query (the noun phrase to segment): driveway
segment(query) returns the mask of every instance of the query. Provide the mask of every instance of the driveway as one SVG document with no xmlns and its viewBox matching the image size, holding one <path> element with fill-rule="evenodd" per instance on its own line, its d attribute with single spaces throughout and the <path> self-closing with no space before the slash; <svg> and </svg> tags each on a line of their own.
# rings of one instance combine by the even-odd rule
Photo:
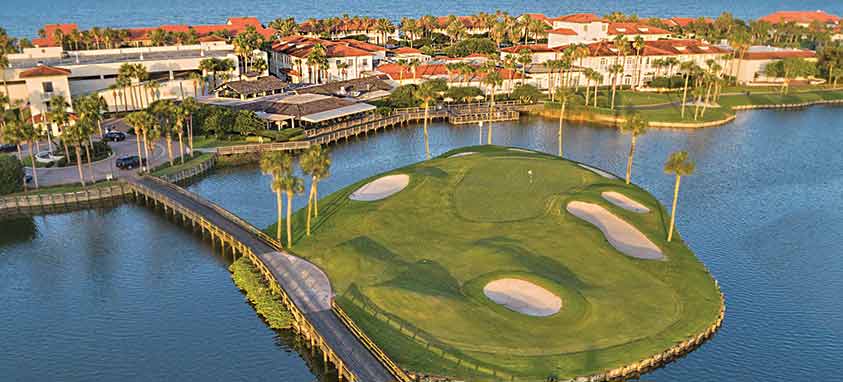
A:
<svg viewBox="0 0 843 382">
<path fill-rule="evenodd" d="M 111 178 L 115 179 L 134 175 L 138 170 L 121 170 L 115 167 L 115 161 L 118 157 L 126 155 L 137 155 L 136 137 L 132 135 L 127 135 L 127 139 L 121 142 L 108 142 L 113 152 L 111 156 L 105 159 L 92 163 L 93 171 L 93 178 L 98 181 Z M 79 183 L 78 171 L 76 165 L 62 168 L 37 168 L 39 186 L 51 186 L 75 183 Z M 149 154 L 149 167 L 155 167 L 167 162 L 166 143 L 164 139 L 159 139 Z M 107 120 L 103 125 L 104 129 L 108 127 L 125 132 L 129 128 L 120 120 Z M 86 183 L 90 181 L 92 175 L 87 163 L 83 163 L 83 171 Z M 174 138 L 173 147 L 174 158 L 179 155 L 178 141 Z M 33 169 L 26 167 L 25 172 L 30 175 Z M 41 143 L 42 148 L 47 147 L 46 143 Z M 187 145 L 183 148 L 187 153 Z M 71 150 L 71 156 L 75 155 Z"/>
</svg>

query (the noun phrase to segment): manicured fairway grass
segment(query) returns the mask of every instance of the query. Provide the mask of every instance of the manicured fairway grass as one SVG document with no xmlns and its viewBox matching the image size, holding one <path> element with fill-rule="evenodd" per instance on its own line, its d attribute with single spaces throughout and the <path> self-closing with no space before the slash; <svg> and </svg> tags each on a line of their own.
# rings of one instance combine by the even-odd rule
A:
<svg viewBox="0 0 843 382">
<path fill-rule="evenodd" d="M 667 216 L 659 202 L 642 189 L 598 176 L 574 163 L 544 154 L 517 152 L 491 145 L 458 149 L 441 157 L 389 172 L 411 176 L 407 188 L 385 199 L 371 202 L 350 201 L 348 195 L 377 176 L 357 183 L 320 200 L 320 214 L 311 237 L 299 236 L 291 251 L 317 264 L 329 275 L 340 305 L 403 368 L 419 372 L 479 380 L 544 380 L 551 375 L 562 378 L 595 373 L 646 358 L 705 330 L 718 317 L 719 297 L 714 281 L 681 239 L 665 242 Z M 634 259 L 615 250 L 598 229 L 566 212 L 565 207 L 573 199 L 599 204 L 638 228 L 665 253 L 666 261 Z M 562 310 L 548 317 L 534 317 L 512 311 L 487 299 L 482 290 L 488 282 L 502 278 L 516 278 L 535 283 L 562 298 Z M 637 214 L 620 208 L 601 198 L 600 193 L 611 190 L 618 191 L 650 208 L 651 213 Z M 465 150 L 479 153 L 457 158 L 446 157 Z M 303 232 L 303 212 L 295 216 L 295 225 Z"/>
</svg>

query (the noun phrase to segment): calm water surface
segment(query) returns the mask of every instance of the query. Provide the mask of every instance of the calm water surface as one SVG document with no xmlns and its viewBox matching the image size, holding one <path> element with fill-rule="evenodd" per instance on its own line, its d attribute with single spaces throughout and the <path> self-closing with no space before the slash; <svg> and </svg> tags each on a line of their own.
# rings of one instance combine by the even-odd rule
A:
<svg viewBox="0 0 843 382">
<path fill-rule="evenodd" d="M 796 112 L 762 111 L 741 113 L 735 123 L 718 128 L 692 131 L 654 130 L 641 138 L 633 178 L 667 205 L 672 194 L 672 178 L 661 171 L 666 156 L 674 150 L 688 150 L 697 163 L 697 173 L 683 181 L 678 224 L 685 239 L 718 279 L 727 297 L 727 321 L 716 338 L 689 356 L 645 377 L 651 381 L 804 380 L 836 380 L 843 349 L 839 334 L 843 329 L 843 266 L 838 239 L 843 236 L 843 154 L 843 108 L 818 107 Z M 313 381 L 305 361 L 291 351 L 292 341 L 267 329 L 231 283 L 224 258 L 185 229 L 142 207 L 127 205 L 114 208 L 0 222 L 0 351 L 0 375 L 16 380 L 91 380 L 184 378 L 214 380 L 260 380 Z M 320 192 L 329 193 L 360 179 L 423 159 L 421 128 L 398 129 L 334 146 L 332 176 L 321 183 Z M 276 211 L 268 180 L 255 166 L 221 170 L 189 187 L 261 227 L 270 224 Z M 621 174 L 629 139 L 607 128 L 571 125 L 566 130 L 565 155 Z M 520 123 L 497 124 L 494 142 L 556 153 L 556 121 L 524 118 Z M 478 128 L 431 127 L 431 145 L 434 155 L 479 141 Z"/>
<path fill-rule="evenodd" d="M 183 23 L 196 24 L 220 24 L 229 16 L 256 16 L 266 23 L 278 17 L 294 17 L 299 20 L 337 16 L 344 14 L 389 18 L 396 21 L 405 16 L 416 17 L 426 14 L 443 15 L 451 14 L 460 15 L 494 11 L 500 9 L 515 14 L 530 12 L 544 13 L 550 16 L 579 12 L 592 12 L 603 14 L 619 11 L 647 17 L 680 16 L 696 17 L 703 16 L 716 16 L 726 10 L 741 18 L 756 18 L 778 10 L 823 10 L 839 15 L 843 13 L 843 2 L 819 0 L 745 0 L 740 2 L 725 0 L 610 0 L 606 1 L 566 0 L 547 1 L 489 0 L 456 1 L 440 0 L 417 1 L 411 0 L 324 0 L 316 2 L 304 0 L 208 1 L 200 3 L 189 0 L 148 0 L 141 3 L 130 0 L 2 0 L 0 10 L 0 25 L 16 36 L 34 36 L 45 23 L 73 22 L 85 29 L 93 26 L 108 27 L 133 27 Z"/>
</svg>

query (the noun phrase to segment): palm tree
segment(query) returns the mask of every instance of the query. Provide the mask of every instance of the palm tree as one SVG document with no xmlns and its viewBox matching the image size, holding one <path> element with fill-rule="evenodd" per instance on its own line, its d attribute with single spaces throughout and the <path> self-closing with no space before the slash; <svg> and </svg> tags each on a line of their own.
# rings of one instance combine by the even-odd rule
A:
<svg viewBox="0 0 843 382">
<path fill-rule="evenodd" d="M 281 228 L 283 205 L 281 194 L 284 190 L 284 186 L 282 180 L 292 169 L 292 158 L 287 152 L 271 151 L 263 154 L 260 160 L 260 168 L 263 173 L 271 175 L 272 179 L 271 188 L 276 193 L 277 211 L 276 238 L 280 243 L 281 239 Z"/>
<path fill-rule="evenodd" d="M 643 57 L 642 53 L 645 46 L 645 42 L 643 38 L 639 35 L 634 40 L 632 44 L 635 51 L 636 57 L 636 79 L 635 83 L 636 87 L 640 87 L 641 76 L 643 61 Z"/>
<path fill-rule="evenodd" d="M 592 70 L 591 75 L 591 79 L 595 81 L 593 99 L 593 107 L 595 108 L 597 107 L 597 103 L 599 86 L 602 82 L 604 78 L 602 74 L 597 71 Z"/>
<path fill-rule="evenodd" d="M 131 112 L 125 119 L 125 122 L 134 129 L 136 140 L 138 155 L 142 168 L 144 157 L 141 148 L 141 142 L 142 138 L 145 134 L 144 132 L 150 128 L 154 122 L 153 117 L 146 111 Z"/>
<path fill-rule="evenodd" d="M 171 166 L 174 164 L 174 158 L 172 148 L 172 133 L 175 115 L 175 105 L 171 100 L 156 101 L 150 108 L 152 113 L 158 121 L 157 125 L 158 125 L 161 133 L 164 137 L 166 142 L 168 161 Z"/>
<path fill-rule="evenodd" d="M 70 116 L 67 110 L 70 105 L 63 95 L 54 95 L 49 101 L 49 119 L 59 127 L 63 131 L 64 131 L 70 120 Z M 65 157 L 69 162 L 69 153 L 67 145 L 65 142 L 65 138 L 64 133 L 62 133 L 62 141 L 65 153 Z M 48 123 L 47 129 L 51 128 Z"/>
<path fill-rule="evenodd" d="M 383 37 L 382 41 L 382 45 L 387 45 L 387 35 L 392 33 L 395 31 L 395 27 L 392 22 L 388 19 L 384 18 L 381 18 L 376 21 L 375 30 L 380 33 Z"/>
<path fill-rule="evenodd" d="M 194 93 L 194 97 L 198 97 L 199 83 L 201 81 L 203 81 L 202 75 L 196 72 L 191 72 L 188 77 L 191 81 L 193 85 Z M 203 94 L 204 92 L 204 83 L 202 87 L 203 89 Z"/>
<path fill-rule="evenodd" d="M 415 98 L 422 101 L 422 105 L 424 109 L 423 129 L 425 152 L 425 158 L 426 160 L 430 159 L 430 150 L 429 143 L 428 126 L 430 102 L 436 98 L 439 91 L 445 90 L 442 89 L 441 80 L 429 80 L 420 84 L 414 93 Z M 447 88 L 447 84 L 443 87 Z"/>
<path fill-rule="evenodd" d="M 287 242 L 288 248 L 292 246 L 292 210 L 293 196 L 296 194 L 300 194 L 304 192 L 304 184 L 302 179 L 293 175 L 290 171 L 285 176 L 281 178 L 281 185 L 287 197 L 286 220 Z"/>
<path fill-rule="evenodd" d="M 308 68 L 309 78 L 310 82 L 314 82 L 312 77 L 316 77 L 315 83 L 321 83 L 321 77 L 322 69 L 327 61 L 327 51 L 323 44 L 316 43 L 306 57 L 306 61 Z M 314 68 L 315 70 L 316 76 L 314 76 Z"/>
<path fill-rule="evenodd" d="M 417 70 L 420 65 L 421 65 L 421 61 L 417 58 L 413 58 L 408 61 L 407 65 L 409 68 L 412 74 L 414 82 L 417 78 Z"/>
<path fill-rule="evenodd" d="M 612 76 L 612 89 L 610 109 L 613 110 L 615 109 L 615 105 L 617 82 L 618 78 L 624 71 L 624 66 L 620 64 L 615 64 L 609 67 L 609 72 Z"/>
<path fill-rule="evenodd" d="M 329 152 L 320 145 L 311 145 L 300 158 L 299 162 L 303 172 L 311 176 L 311 185 L 308 197 L 306 233 L 310 237 L 311 225 L 311 211 L 314 216 L 318 218 L 318 182 L 329 175 L 329 170 L 331 162 Z"/>
<path fill-rule="evenodd" d="M 687 100 L 688 88 L 689 84 L 689 80 L 692 75 L 696 75 L 700 68 L 692 61 L 685 61 L 680 64 L 680 69 L 683 73 L 685 78 L 684 77 L 683 95 L 681 109 L 681 118 L 684 119 Z"/>
<path fill-rule="evenodd" d="M 492 124 L 494 113 L 495 104 L 496 88 L 502 84 L 502 79 L 496 67 L 492 61 L 488 61 L 483 69 L 487 75 L 483 78 L 482 82 L 490 87 L 491 91 L 489 120 L 487 130 L 488 128 L 487 144 L 492 145 Z"/>
<path fill-rule="evenodd" d="M 558 128 L 558 148 L 559 158 L 563 157 L 563 142 L 564 126 L 563 122 L 567 104 L 573 95 L 568 88 L 559 88 L 558 94 L 560 105 L 560 112 Z"/>
<path fill-rule="evenodd" d="M 667 240 L 669 243 L 672 239 L 675 223 L 676 210 L 681 179 L 682 176 L 689 176 L 695 171 L 695 165 L 688 157 L 688 152 L 684 151 L 679 151 L 671 154 L 664 166 L 665 173 L 671 174 L 675 174 L 676 179 L 675 180 L 674 195 L 671 212 L 671 217 Z"/>
<path fill-rule="evenodd" d="M 22 114 L 21 116 L 18 127 L 20 129 L 21 137 L 25 139 L 27 143 L 33 178 L 35 188 L 39 187 L 37 167 L 33 152 L 33 146 L 36 145 L 41 134 L 35 126 L 31 122 L 31 118 Z M 27 109 L 26 114 L 30 114 Z"/>
<path fill-rule="evenodd" d="M 188 135 L 189 153 L 192 153 L 194 148 L 193 143 L 193 138 L 194 134 L 193 127 L 193 113 L 199 110 L 200 106 L 196 100 L 192 97 L 187 97 L 180 105 L 184 108 L 188 115 Z"/>
<path fill-rule="evenodd" d="M 190 114 L 189 110 L 185 106 L 183 101 L 182 103 L 173 106 L 172 110 L 173 116 L 173 127 L 178 137 L 179 156 L 181 164 L 184 164 L 185 161 L 184 156 L 184 150 L 183 137 L 184 133 L 185 123 Z"/>
<path fill-rule="evenodd" d="M 72 124 L 65 128 L 62 134 L 62 140 L 65 145 L 69 144 L 73 144 L 76 158 L 76 163 L 81 186 L 85 187 L 86 185 L 82 168 L 81 150 L 81 146 L 84 141 L 86 141 L 85 133 L 86 129 L 84 127 L 85 121 L 80 120 L 73 124 Z"/>
<path fill-rule="evenodd" d="M 532 57 L 532 52 L 528 49 L 523 49 L 518 52 L 517 61 L 521 66 L 522 72 L 522 79 L 521 84 L 524 85 L 526 80 L 526 73 L 527 65 L 531 64 L 533 60 Z"/>
<path fill-rule="evenodd" d="M 631 113 L 626 116 L 624 123 L 620 127 L 621 132 L 630 134 L 631 136 L 630 148 L 628 156 L 628 161 L 626 171 L 626 179 L 625 177 L 626 184 L 630 184 L 631 178 L 632 165 L 636 147 L 638 136 L 645 134 L 649 123 L 638 113 Z"/>
</svg>

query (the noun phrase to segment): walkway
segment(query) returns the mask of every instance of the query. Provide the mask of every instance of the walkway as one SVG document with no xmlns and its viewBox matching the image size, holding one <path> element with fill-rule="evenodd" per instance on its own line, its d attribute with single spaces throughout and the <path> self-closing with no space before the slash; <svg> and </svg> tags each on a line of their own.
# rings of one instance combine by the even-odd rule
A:
<svg viewBox="0 0 843 382">
<path fill-rule="evenodd" d="M 151 190 L 165 196 L 171 202 L 198 214 L 251 249 L 266 266 L 293 302 L 311 323 L 329 346 L 343 361 L 348 369 L 362 382 L 387 382 L 395 380 L 388 370 L 381 364 L 340 320 L 331 309 L 330 299 L 333 295 L 329 281 L 322 271 L 310 263 L 302 259 L 291 255 L 267 243 L 253 233 L 256 228 L 208 201 L 175 185 L 145 177 L 131 177 L 126 179 L 132 184 Z"/>
</svg>

